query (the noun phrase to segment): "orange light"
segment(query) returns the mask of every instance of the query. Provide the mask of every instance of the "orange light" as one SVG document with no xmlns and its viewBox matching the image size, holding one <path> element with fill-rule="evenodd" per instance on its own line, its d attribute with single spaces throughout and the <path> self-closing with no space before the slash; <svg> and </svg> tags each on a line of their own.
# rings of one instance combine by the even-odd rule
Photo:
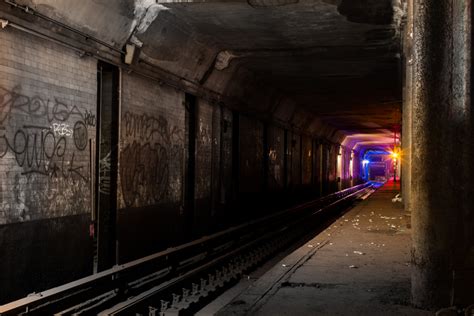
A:
<svg viewBox="0 0 474 316">
<path fill-rule="evenodd" d="M 390 156 L 395 163 L 400 157 L 401 155 L 401 152 L 400 151 L 395 149 L 394 151 L 390 151 Z"/>
</svg>

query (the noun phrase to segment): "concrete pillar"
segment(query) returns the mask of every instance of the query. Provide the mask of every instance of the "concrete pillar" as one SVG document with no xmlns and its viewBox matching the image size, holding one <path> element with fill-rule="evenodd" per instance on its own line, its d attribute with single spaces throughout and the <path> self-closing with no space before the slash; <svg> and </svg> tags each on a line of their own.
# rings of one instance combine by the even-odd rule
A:
<svg viewBox="0 0 474 316">
<path fill-rule="evenodd" d="M 402 185 L 401 189 L 404 207 L 406 212 L 411 212 L 410 202 L 411 200 L 411 143 L 412 121 L 412 103 L 413 81 L 413 56 L 412 52 L 413 42 L 413 0 L 407 0 L 407 22 L 404 27 L 404 36 L 403 47 L 405 71 L 403 81 L 403 97 L 402 120 L 402 147 L 401 164 L 400 164 L 402 175 L 401 177 Z"/>
<path fill-rule="evenodd" d="M 470 98 L 471 38 L 471 0 L 414 0 L 413 83 L 411 146 L 412 150 L 411 165 L 411 200 L 413 236 L 412 261 L 412 300 L 417 307 L 434 308 L 453 305 L 465 305 L 474 302 L 474 256 L 473 243 L 474 217 L 472 188 L 473 178 L 471 178 L 473 165 L 472 152 L 472 108 Z"/>
</svg>

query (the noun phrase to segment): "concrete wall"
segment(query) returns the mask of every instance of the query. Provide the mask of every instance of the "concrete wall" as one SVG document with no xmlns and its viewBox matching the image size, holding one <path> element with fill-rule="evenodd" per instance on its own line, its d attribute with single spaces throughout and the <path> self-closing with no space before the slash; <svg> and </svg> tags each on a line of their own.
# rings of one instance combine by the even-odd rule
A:
<svg viewBox="0 0 474 316">
<path fill-rule="evenodd" d="M 353 160 L 353 171 L 352 175 L 353 179 L 352 180 L 352 184 L 355 185 L 359 184 L 363 182 L 362 175 L 363 170 L 362 169 L 362 161 L 360 153 L 358 151 L 354 151 Z"/>
<path fill-rule="evenodd" d="M 0 297 L 3 302 L 16 296 L 24 288 L 39 290 L 56 285 L 59 279 L 64 283 L 92 272 L 92 244 L 89 235 L 89 227 L 91 208 L 91 193 L 90 156 L 89 140 L 95 136 L 96 74 L 96 61 L 89 58 L 80 58 L 73 52 L 51 43 L 9 28 L 9 31 L 0 31 L 0 252 Z"/>
<path fill-rule="evenodd" d="M 347 188 L 351 186 L 351 172 L 350 168 L 351 164 L 351 150 L 348 148 L 343 148 L 342 155 L 342 164 L 341 181 L 342 187 L 343 189 Z"/>
<path fill-rule="evenodd" d="M 312 159 L 313 152 L 312 143 L 312 139 L 308 136 L 304 135 L 302 138 L 302 184 L 305 186 L 310 186 L 312 183 L 312 170 L 313 166 Z"/>
<path fill-rule="evenodd" d="M 315 139 L 313 141 L 313 156 L 312 154 L 313 160 L 313 190 L 319 195 L 323 194 L 322 193 L 322 145 L 319 140 Z"/>
<path fill-rule="evenodd" d="M 220 111 L 214 106 L 203 100 L 199 100 L 197 109 L 196 142 L 195 202 L 194 223 L 194 231 L 198 234 L 203 234 L 208 232 L 211 227 L 216 206 L 215 201 L 218 191 L 216 186 L 219 180 L 218 175 L 220 167 L 219 158 L 217 154 L 220 147 L 220 119 Z"/>
<path fill-rule="evenodd" d="M 282 191 L 285 186 L 285 174 L 284 176 L 285 168 L 284 164 L 285 148 L 285 131 L 281 128 L 274 126 L 269 126 L 267 131 L 268 153 L 268 190 L 271 192 L 278 192 Z"/>
<path fill-rule="evenodd" d="M 288 166 L 289 172 L 291 172 L 288 176 L 289 184 L 288 186 L 293 190 L 301 186 L 302 177 L 301 164 L 302 166 L 301 153 L 301 135 L 294 133 L 289 133 L 288 154 Z"/>
<path fill-rule="evenodd" d="M 230 204 L 232 200 L 234 183 L 232 175 L 233 175 L 233 166 L 238 164 L 233 159 L 233 121 L 232 112 L 226 108 L 220 107 L 221 117 L 222 118 L 220 132 L 221 132 L 219 157 L 220 156 L 219 192 L 218 211 L 216 221 L 219 223 L 224 222 L 229 216 L 228 208 L 225 207 Z"/>
<path fill-rule="evenodd" d="M 329 192 L 333 192 L 338 190 L 337 173 L 337 160 L 339 145 L 329 144 L 328 146 L 329 150 L 328 157 L 328 174 Z"/>
<path fill-rule="evenodd" d="M 241 114 L 239 122 L 240 123 L 239 130 L 240 130 L 239 141 L 240 165 L 239 192 L 244 199 L 251 199 L 263 190 L 263 169 L 264 165 L 263 160 L 263 134 L 263 123 L 255 119 L 242 115 Z"/>
<path fill-rule="evenodd" d="M 120 138 L 118 203 L 118 237 L 120 262 L 125 262 L 182 240 L 184 228 L 182 218 L 183 204 L 185 149 L 185 119 L 184 94 L 166 86 L 160 86 L 156 82 L 134 75 L 123 73 L 122 80 L 122 100 Z"/>
</svg>

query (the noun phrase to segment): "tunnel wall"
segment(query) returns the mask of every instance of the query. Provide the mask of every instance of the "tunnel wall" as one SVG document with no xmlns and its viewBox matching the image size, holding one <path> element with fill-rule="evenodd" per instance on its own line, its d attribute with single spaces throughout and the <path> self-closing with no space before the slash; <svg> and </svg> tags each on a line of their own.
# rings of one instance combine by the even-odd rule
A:
<svg viewBox="0 0 474 316">
<path fill-rule="evenodd" d="M 233 130 L 233 112 L 221 106 L 219 108 L 221 113 L 220 132 L 220 147 L 219 151 L 220 163 L 220 172 L 218 176 L 219 182 L 219 190 L 217 211 L 215 219 L 216 225 L 221 226 L 225 226 L 227 222 L 232 216 L 229 216 L 229 210 L 228 206 L 234 198 L 233 189 L 235 185 L 235 181 L 233 177 L 234 171 L 234 167 L 236 164 L 233 158 L 234 152 L 233 142 L 235 134 Z"/>
<path fill-rule="evenodd" d="M 361 156 L 359 151 L 354 151 L 352 168 L 353 166 L 352 181 L 352 185 L 356 185 L 362 183 L 363 183 L 362 172 L 363 172 L 362 168 L 362 161 Z"/>
<path fill-rule="evenodd" d="M 220 147 L 220 116 L 220 111 L 214 106 L 203 100 L 198 100 L 196 140 L 196 158 L 195 191 L 194 233 L 200 235 L 206 233 L 210 230 L 213 225 L 215 211 L 217 206 L 215 197 L 219 194 L 217 185 L 219 180 L 220 163 L 218 154 Z"/>
<path fill-rule="evenodd" d="M 315 175 L 314 152 L 315 151 L 314 144 L 314 140 L 307 135 L 303 135 L 301 144 L 302 146 L 301 150 L 302 170 L 302 184 L 300 190 L 300 199 L 309 199 L 310 197 L 315 195 L 315 192 L 318 192 L 315 179 Z"/>
<path fill-rule="evenodd" d="M 313 155 L 312 153 L 313 160 L 313 181 L 314 191 L 318 193 L 320 195 L 322 195 L 322 175 L 323 177 L 322 169 L 323 155 L 322 157 L 323 152 L 323 148 L 321 143 L 317 139 L 313 140 Z"/>
<path fill-rule="evenodd" d="M 148 254 L 164 247 L 177 240 L 183 240 L 184 232 L 184 223 L 180 214 L 183 207 L 185 134 L 185 117 L 184 94 L 174 89 L 132 74 L 123 73 L 120 140 L 118 203 L 118 238 L 120 263 Z M 199 192 L 206 190 L 203 186 Z"/>
<path fill-rule="evenodd" d="M 186 92 L 132 72 L 120 71 L 117 184 L 117 210 L 106 210 L 116 213 L 116 262 L 123 263 L 212 232 L 302 201 L 335 191 L 336 144 L 296 129 L 291 129 L 272 119 L 262 120 L 259 116 L 228 108 L 223 104 L 197 97 L 194 106 L 195 181 L 191 185 L 195 197 L 189 206 L 186 201 L 186 186 L 189 182 L 190 111 L 186 107 Z M 0 304 L 5 302 L 91 274 L 94 260 L 94 239 L 100 232 L 93 230 L 91 215 L 97 196 L 91 194 L 96 183 L 92 173 L 106 167 L 96 159 L 94 143 L 98 143 L 98 59 L 81 57 L 69 49 L 8 28 L 0 33 L 0 177 Z"/>
<path fill-rule="evenodd" d="M 240 133 L 239 138 L 239 158 L 240 166 L 239 191 L 244 199 L 246 195 L 250 200 L 256 197 L 257 194 L 262 191 L 263 185 L 263 169 L 264 165 L 263 161 L 264 151 L 263 137 L 264 129 L 262 122 L 244 115 L 240 115 L 239 124 L 239 129 Z"/>
<path fill-rule="evenodd" d="M 90 152 L 89 141 L 95 134 L 96 76 L 96 61 L 91 59 L 81 59 L 71 51 L 51 43 L 14 30 L 0 32 L 0 257 L 0 301 L 4 302 L 17 297 L 20 292 L 26 296 L 25 290 L 40 290 L 56 285 L 58 279 L 67 282 L 92 273 L 92 242 L 89 236 L 89 228 L 91 208 L 90 181 Z"/>
<path fill-rule="evenodd" d="M 312 183 L 313 166 L 312 157 L 313 152 L 312 139 L 308 136 L 304 135 L 302 138 L 302 151 L 301 149 L 302 157 L 302 185 L 306 188 L 311 187 Z"/>
<path fill-rule="evenodd" d="M 343 148 L 342 155 L 342 170 L 341 185 L 342 189 L 344 189 L 350 187 L 352 182 L 350 173 L 351 155 L 351 150 L 348 148 Z"/>
<path fill-rule="evenodd" d="M 274 193 L 278 193 L 282 192 L 285 187 L 285 130 L 276 126 L 269 126 L 267 131 L 268 153 L 268 188 L 269 192 Z"/>
<path fill-rule="evenodd" d="M 238 199 L 237 204 L 242 210 L 242 214 L 239 214 L 239 217 L 245 218 L 250 216 L 250 214 L 257 214 L 262 211 L 260 207 L 262 200 L 261 193 L 264 187 L 264 127 L 263 123 L 253 118 L 243 115 L 239 115 L 239 142 L 238 151 L 239 167 L 238 178 L 239 188 L 237 193 Z"/>
<path fill-rule="evenodd" d="M 292 175 L 288 177 L 289 181 L 288 185 L 291 190 L 296 191 L 301 185 L 302 176 L 301 167 L 302 163 L 301 158 L 301 136 L 296 133 L 292 132 L 290 135 L 290 142 L 288 151 L 289 153 L 288 161 L 289 165 L 289 169 Z"/>
<path fill-rule="evenodd" d="M 332 192 L 337 191 L 338 187 L 337 174 L 337 158 L 339 149 L 339 145 L 329 144 L 328 145 L 328 193 Z"/>
</svg>

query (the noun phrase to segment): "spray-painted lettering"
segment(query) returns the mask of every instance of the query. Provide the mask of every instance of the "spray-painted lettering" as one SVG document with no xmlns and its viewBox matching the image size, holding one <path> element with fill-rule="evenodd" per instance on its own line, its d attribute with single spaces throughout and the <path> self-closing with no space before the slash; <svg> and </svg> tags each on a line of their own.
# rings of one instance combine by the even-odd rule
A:
<svg viewBox="0 0 474 316">
<path fill-rule="evenodd" d="M 101 193 L 109 195 L 110 193 L 110 185 L 111 160 L 111 152 L 109 152 L 105 157 L 100 160 L 99 165 L 99 190 Z"/>
<path fill-rule="evenodd" d="M 129 112 L 125 112 L 123 117 L 124 129 L 124 133 L 126 140 L 126 144 L 120 155 L 120 170 L 122 194 L 125 205 L 129 207 L 136 206 L 152 205 L 164 201 L 172 189 L 172 185 L 170 179 L 170 163 L 182 164 L 182 151 L 179 144 L 183 144 L 184 133 L 175 126 L 170 127 L 166 118 L 162 116 L 156 117 L 143 114 L 136 114 Z"/>
<path fill-rule="evenodd" d="M 90 175 L 89 152 L 85 152 L 88 142 L 88 135 L 87 126 L 95 122 L 95 117 L 88 116 L 88 123 L 85 122 L 86 115 L 75 105 L 67 104 L 56 98 L 43 98 L 37 95 L 31 96 L 21 92 L 21 86 L 10 90 L 0 87 L 0 165 L 0 188 L 2 192 L 13 190 L 12 198 L 4 198 L 0 195 L 0 205 L 6 218 L 0 218 L 4 222 L 12 222 L 32 219 L 76 214 L 88 211 L 89 206 L 90 192 L 84 189 L 89 187 Z"/>
</svg>

